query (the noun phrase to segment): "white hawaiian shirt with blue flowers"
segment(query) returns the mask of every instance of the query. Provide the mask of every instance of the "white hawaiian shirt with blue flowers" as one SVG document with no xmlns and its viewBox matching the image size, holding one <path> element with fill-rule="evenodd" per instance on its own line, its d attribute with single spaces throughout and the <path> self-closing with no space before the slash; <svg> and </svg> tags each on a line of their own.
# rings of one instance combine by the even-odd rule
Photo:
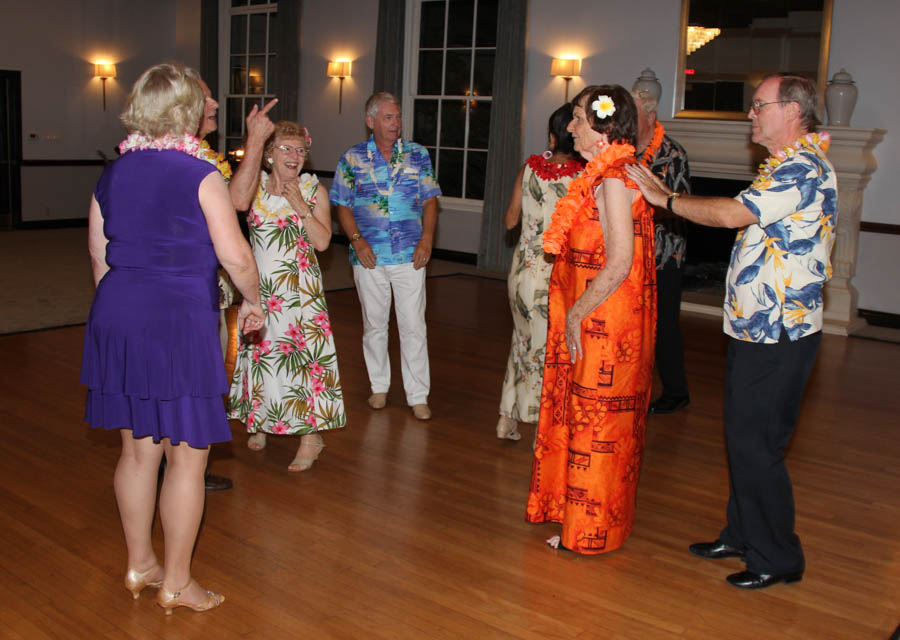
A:
<svg viewBox="0 0 900 640">
<path fill-rule="evenodd" d="M 823 322 L 823 287 L 832 275 L 830 256 L 834 242 L 837 219 L 837 178 L 834 168 L 825 155 L 830 140 L 826 134 L 809 134 L 767 161 L 753 183 L 734 198 L 749 209 L 760 221 L 738 232 L 732 252 L 726 283 L 726 297 L 724 305 L 724 333 L 738 340 L 769 344 L 778 342 L 783 328 L 792 342 L 821 330 Z"/>
</svg>

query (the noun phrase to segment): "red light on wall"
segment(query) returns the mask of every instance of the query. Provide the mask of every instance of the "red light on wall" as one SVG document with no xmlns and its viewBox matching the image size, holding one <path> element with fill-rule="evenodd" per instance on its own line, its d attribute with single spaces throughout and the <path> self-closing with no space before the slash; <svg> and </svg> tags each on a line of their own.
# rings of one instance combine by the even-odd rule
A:
<svg viewBox="0 0 900 640">
<path fill-rule="evenodd" d="M 687 68 L 689 69 L 685 69 L 685 75 L 693 75 L 695 74 L 695 70 L 691 68 Z"/>
</svg>

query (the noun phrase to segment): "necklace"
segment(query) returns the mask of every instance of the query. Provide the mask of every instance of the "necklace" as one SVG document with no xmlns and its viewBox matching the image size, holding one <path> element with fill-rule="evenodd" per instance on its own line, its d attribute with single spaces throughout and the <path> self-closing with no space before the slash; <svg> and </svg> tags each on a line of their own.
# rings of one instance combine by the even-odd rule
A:
<svg viewBox="0 0 900 640">
<path fill-rule="evenodd" d="M 582 174 L 570 183 L 567 195 L 557 203 L 549 226 L 543 235 L 543 248 L 547 253 L 560 254 L 572 227 L 579 218 L 590 213 L 595 207 L 593 200 L 593 190 L 598 180 L 604 177 L 610 168 L 620 167 L 634 162 L 634 147 L 628 144 L 612 143 L 606 147 L 587 164 Z"/>
<path fill-rule="evenodd" d="M 544 180 L 557 180 L 564 177 L 571 177 L 576 175 L 584 168 L 584 161 L 576 157 L 563 163 L 550 162 L 539 155 L 532 155 L 527 159 L 527 163 L 538 177 Z"/>
<path fill-rule="evenodd" d="M 817 147 L 824 155 L 830 146 L 831 136 L 826 130 L 820 133 L 812 132 L 807 134 L 773 154 L 763 163 L 759 165 L 759 174 L 753 183 L 766 180 L 775 170 L 780 165 L 798 153 L 805 150 L 816 152 Z"/>
<path fill-rule="evenodd" d="M 655 121 L 655 125 L 654 134 L 649 144 L 641 153 L 641 157 L 640 161 L 643 166 L 649 168 L 657 153 L 662 143 L 665 130 L 659 121 Z"/>
<path fill-rule="evenodd" d="M 402 139 L 398 138 L 396 145 L 392 152 L 389 165 L 392 169 L 389 176 L 390 188 L 386 191 L 379 186 L 374 170 L 374 160 L 371 148 L 367 148 L 367 156 L 369 161 L 368 172 L 372 183 L 380 195 L 389 197 L 393 194 L 395 179 L 402 165 L 400 159 L 403 153 L 403 148 Z"/>
<path fill-rule="evenodd" d="M 152 150 L 177 150 L 210 163 L 216 167 L 226 180 L 230 179 L 232 174 L 230 165 L 224 158 L 224 154 L 218 154 L 212 150 L 208 143 L 188 134 L 180 136 L 175 136 L 168 134 L 159 138 L 155 138 L 139 133 L 132 133 L 117 146 L 121 155 L 129 151 Z"/>
</svg>

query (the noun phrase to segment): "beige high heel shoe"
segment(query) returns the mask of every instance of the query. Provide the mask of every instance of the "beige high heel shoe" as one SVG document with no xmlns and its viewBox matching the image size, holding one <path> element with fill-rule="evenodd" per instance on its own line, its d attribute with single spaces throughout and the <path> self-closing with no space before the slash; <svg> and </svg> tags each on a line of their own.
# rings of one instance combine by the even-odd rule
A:
<svg viewBox="0 0 900 640">
<path fill-rule="evenodd" d="M 147 581 L 148 576 L 159 568 L 159 564 L 143 572 L 139 572 L 134 569 L 129 569 L 126 574 L 124 582 L 126 589 L 132 592 L 134 599 L 138 599 L 142 590 L 147 587 L 159 588 L 162 584 L 162 580 L 156 581 Z"/>
<path fill-rule="evenodd" d="M 292 472 L 301 472 L 311 468 L 325 446 L 321 436 L 317 433 L 302 435 L 300 444 L 297 454 L 292 462 L 288 465 L 288 470 Z"/>
<path fill-rule="evenodd" d="M 521 435 L 518 431 L 518 422 L 506 416 L 501 415 L 497 424 L 496 430 L 498 439 L 507 439 L 515 441 L 520 439 Z"/>
<path fill-rule="evenodd" d="M 157 595 L 157 602 L 165 611 L 165 615 L 172 615 L 174 609 L 180 606 L 186 607 L 198 612 L 203 612 L 220 606 L 225 600 L 225 596 L 221 594 L 206 590 L 206 599 L 198 605 L 181 600 L 182 592 L 189 588 L 194 581 L 192 578 L 184 587 L 174 592 L 170 591 L 161 585 Z"/>
</svg>

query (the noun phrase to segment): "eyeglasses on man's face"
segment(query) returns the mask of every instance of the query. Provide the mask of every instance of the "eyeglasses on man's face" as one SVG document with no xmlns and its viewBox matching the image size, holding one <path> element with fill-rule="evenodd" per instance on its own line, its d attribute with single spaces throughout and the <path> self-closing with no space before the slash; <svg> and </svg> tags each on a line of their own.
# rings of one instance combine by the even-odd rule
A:
<svg viewBox="0 0 900 640">
<path fill-rule="evenodd" d="M 763 102 L 758 100 L 754 100 L 750 106 L 750 111 L 754 113 L 759 114 L 763 107 L 772 104 L 782 104 L 786 103 L 797 102 L 793 100 L 783 100 L 777 101 Z"/>
<path fill-rule="evenodd" d="M 286 154 L 296 154 L 304 157 L 308 155 L 308 150 L 304 147 L 293 147 L 286 145 L 281 144 L 275 147 L 280 150 Z"/>
</svg>

